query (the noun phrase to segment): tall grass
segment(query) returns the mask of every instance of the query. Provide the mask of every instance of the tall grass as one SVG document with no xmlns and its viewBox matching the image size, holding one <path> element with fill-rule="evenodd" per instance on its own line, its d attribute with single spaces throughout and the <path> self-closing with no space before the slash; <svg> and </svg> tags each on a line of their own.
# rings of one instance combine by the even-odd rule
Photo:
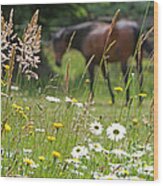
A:
<svg viewBox="0 0 163 186">
<path fill-rule="evenodd" d="M 138 89 L 137 77 L 135 71 L 135 62 L 131 60 L 132 69 L 129 76 L 131 94 L 133 101 L 128 107 L 124 106 L 125 98 L 125 88 L 123 84 L 123 78 L 121 74 L 117 77 L 120 70 L 119 64 L 110 65 L 109 70 L 111 72 L 112 82 L 116 99 L 115 105 L 111 104 L 108 90 L 98 69 L 96 69 L 97 73 L 95 87 L 95 105 L 88 104 L 87 99 L 89 91 L 89 82 L 87 79 L 87 68 L 84 64 L 84 60 L 80 54 L 75 51 L 69 51 L 71 45 L 70 43 L 68 51 L 65 55 L 63 61 L 63 66 L 61 70 L 55 68 L 56 72 L 55 76 L 47 82 L 46 87 L 42 87 L 38 88 L 32 85 L 32 80 L 25 80 L 29 83 L 28 90 L 22 89 L 20 85 L 16 89 L 11 83 L 11 76 L 14 63 L 14 56 L 16 55 L 13 49 L 10 59 L 9 67 L 4 66 L 5 70 L 9 75 L 3 78 L 2 92 L 7 96 L 2 96 L 2 128 L 1 132 L 2 142 L 1 146 L 2 156 L 2 176 L 23 177 L 65 178 L 112 179 L 147 180 L 153 180 L 154 174 L 153 166 L 154 162 L 153 147 L 153 109 L 151 100 L 153 99 L 153 63 L 150 63 L 148 59 L 144 59 L 143 64 L 144 81 L 143 88 L 144 91 L 142 95 L 143 99 L 141 106 L 138 105 L 140 95 Z M 37 28 L 33 37 L 39 42 L 35 53 L 38 55 L 41 36 L 40 31 L 41 27 L 37 24 L 38 16 L 38 10 L 34 15 L 26 30 L 28 34 L 28 27 Z M 53 63 L 53 51 L 49 48 L 44 48 L 45 54 L 50 62 Z M 112 130 L 115 123 L 118 127 L 112 131 L 113 138 L 120 133 L 119 140 L 112 139 L 107 133 Z M 23 46 L 26 46 L 27 40 L 23 39 Z M 29 94 L 35 90 L 34 97 Z M 31 78 L 36 76 L 31 73 Z M 7 99 L 7 108 L 5 105 Z M 124 134 L 122 130 L 125 130 Z"/>
</svg>

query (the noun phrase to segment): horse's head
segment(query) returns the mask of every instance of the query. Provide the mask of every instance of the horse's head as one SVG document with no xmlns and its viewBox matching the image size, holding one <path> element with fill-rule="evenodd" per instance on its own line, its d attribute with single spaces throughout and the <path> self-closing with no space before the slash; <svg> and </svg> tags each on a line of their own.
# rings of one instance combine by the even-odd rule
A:
<svg viewBox="0 0 163 186">
<path fill-rule="evenodd" d="M 61 29 L 57 32 L 52 34 L 53 50 L 54 48 L 55 56 L 55 62 L 58 67 L 62 66 L 61 65 L 61 61 L 64 54 L 67 48 L 68 43 L 67 45 L 66 33 L 66 29 L 64 28 L 62 29 Z"/>
</svg>

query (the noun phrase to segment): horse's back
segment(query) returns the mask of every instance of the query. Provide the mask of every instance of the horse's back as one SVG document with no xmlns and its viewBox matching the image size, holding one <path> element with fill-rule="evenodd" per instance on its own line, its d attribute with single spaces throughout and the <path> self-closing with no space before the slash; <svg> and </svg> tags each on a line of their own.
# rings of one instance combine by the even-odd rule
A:
<svg viewBox="0 0 163 186">
<path fill-rule="evenodd" d="M 109 39 L 109 43 L 107 44 L 108 46 L 111 42 L 116 41 L 115 45 L 112 47 L 108 53 L 108 60 L 109 62 L 122 61 L 127 60 L 133 53 L 135 49 L 137 38 L 136 34 L 138 30 L 138 26 L 136 22 L 132 21 L 131 21 L 122 20 L 117 22 Z M 102 56 L 108 35 L 111 25 L 112 24 L 102 23 L 96 23 L 94 27 L 89 33 L 85 39 L 85 41 L 83 44 L 83 53 L 86 57 L 88 56 L 89 57 L 94 54 L 95 55 L 95 59 L 98 63 Z"/>
</svg>

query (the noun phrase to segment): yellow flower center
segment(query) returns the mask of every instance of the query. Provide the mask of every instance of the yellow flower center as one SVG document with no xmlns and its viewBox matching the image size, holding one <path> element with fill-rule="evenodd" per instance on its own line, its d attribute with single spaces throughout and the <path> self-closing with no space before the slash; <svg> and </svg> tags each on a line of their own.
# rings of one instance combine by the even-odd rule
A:
<svg viewBox="0 0 163 186">
<path fill-rule="evenodd" d="M 34 164 L 33 160 L 28 158 L 25 158 L 23 161 L 25 164 L 29 166 L 30 165 Z"/>
<path fill-rule="evenodd" d="M 72 101 L 72 103 L 77 103 L 78 102 L 77 99 L 73 98 Z"/>
<path fill-rule="evenodd" d="M 147 97 L 147 94 L 145 93 L 139 93 L 138 96 L 141 97 Z"/>
<path fill-rule="evenodd" d="M 44 161 L 45 159 L 45 157 L 44 156 L 40 156 L 37 158 L 41 161 Z"/>
<path fill-rule="evenodd" d="M 59 152 L 55 151 L 53 151 L 52 154 L 52 156 L 56 158 L 60 158 L 61 156 L 61 154 Z"/>
<path fill-rule="evenodd" d="M 49 139 L 47 140 L 51 142 L 56 140 L 57 139 L 53 136 L 48 136 L 47 139 Z"/>
<path fill-rule="evenodd" d="M 6 132 L 10 132 L 11 130 L 11 129 L 10 125 L 6 123 L 4 127 Z"/>
<path fill-rule="evenodd" d="M 53 126 L 58 129 L 59 128 L 63 128 L 65 126 L 61 123 L 55 123 L 57 122 L 53 123 Z"/>
<path fill-rule="evenodd" d="M 118 92 L 122 92 L 123 90 L 123 88 L 121 87 L 115 87 L 114 90 Z"/>
<path fill-rule="evenodd" d="M 4 68 L 7 70 L 11 69 L 10 68 L 10 66 L 8 65 L 4 65 Z"/>
</svg>

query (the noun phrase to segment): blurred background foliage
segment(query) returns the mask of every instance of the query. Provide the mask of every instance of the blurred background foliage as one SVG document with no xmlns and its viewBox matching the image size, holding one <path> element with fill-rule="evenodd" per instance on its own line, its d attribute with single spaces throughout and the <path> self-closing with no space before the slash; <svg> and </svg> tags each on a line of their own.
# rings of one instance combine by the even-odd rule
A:
<svg viewBox="0 0 163 186">
<path fill-rule="evenodd" d="M 153 23 L 153 9 L 154 5 L 153 1 L 144 1 L 140 2 L 113 2 L 91 3 L 87 3 L 65 4 L 45 4 L 35 5 L 37 4 L 29 5 L 2 5 L 2 11 L 5 17 L 7 18 L 12 7 L 15 11 L 14 16 L 15 29 L 18 33 L 22 32 L 29 20 L 31 16 L 38 8 L 40 11 L 40 16 L 39 21 L 43 28 L 43 40 L 49 40 L 51 32 L 55 31 L 61 27 L 79 23 L 81 22 L 93 20 L 111 20 L 112 17 L 117 9 L 121 9 L 120 18 L 125 18 L 137 21 L 141 26 L 143 18 L 147 8 L 149 7 L 145 28 L 149 28 Z"/>
<path fill-rule="evenodd" d="M 41 84 L 47 83 L 47 79 L 57 72 L 63 76 L 64 76 L 66 67 L 66 62 L 70 55 L 64 55 L 63 61 L 63 65 L 62 69 L 58 69 L 55 65 L 54 57 L 54 53 L 51 47 L 51 33 L 57 31 L 59 28 L 67 26 L 76 24 L 87 21 L 95 21 L 97 20 L 102 21 L 106 21 L 110 22 L 117 9 L 121 9 L 120 10 L 119 20 L 123 18 L 133 20 L 139 22 L 140 28 L 143 24 L 143 29 L 146 30 L 150 28 L 153 25 L 154 3 L 153 1 L 141 1 L 137 2 L 112 2 L 90 3 L 79 3 L 55 4 L 51 4 L 13 5 L 1 5 L 2 13 L 8 21 L 10 11 L 13 7 L 14 11 L 14 27 L 16 32 L 21 39 L 23 32 L 35 11 L 39 8 L 39 24 L 42 25 L 42 50 L 40 54 L 41 58 L 41 63 L 37 70 L 38 76 L 42 77 Z M 73 58 L 71 65 L 75 73 L 79 74 L 76 69 L 84 69 L 84 60 L 79 52 L 71 52 L 71 58 Z M 71 72 L 73 79 L 78 76 Z M 77 58 L 82 63 L 75 63 Z M 147 15 L 144 23 L 143 20 L 145 15 Z"/>
</svg>

